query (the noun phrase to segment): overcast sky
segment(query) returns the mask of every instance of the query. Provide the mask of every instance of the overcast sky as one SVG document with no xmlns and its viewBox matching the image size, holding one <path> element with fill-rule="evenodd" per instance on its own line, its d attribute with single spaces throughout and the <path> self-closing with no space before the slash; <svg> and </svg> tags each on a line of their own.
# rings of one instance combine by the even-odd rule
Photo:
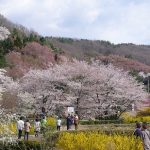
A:
<svg viewBox="0 0 150 150">
<path fill-rule="evenodd" d="M 30 29 L 33 29 L 42 35 L 51 36 L 68 37 L 88 39 L 99 40 L 107 40 L 113 43 L 123 43 L 150 44 L 150 0 L 0 0 L 0 13 L 15 23 L 21 24 L 25 26 Z"/>
</svg>

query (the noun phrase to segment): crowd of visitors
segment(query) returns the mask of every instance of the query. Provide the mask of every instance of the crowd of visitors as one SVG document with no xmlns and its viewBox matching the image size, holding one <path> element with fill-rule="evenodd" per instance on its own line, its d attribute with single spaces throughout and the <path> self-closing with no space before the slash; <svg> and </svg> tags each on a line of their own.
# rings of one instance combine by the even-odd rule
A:
<svg viewBox="0 0 150 150">
<path fill-rule="evenodd" d="M 74 114 L 76 115 L 71 115 L 69 113 L 66 119 L 67 130 L 71 130 L 72 125 L 76 126 L 75 127 L 75 131 L 76 130 L 78 129 L 79 119 L 78 115 Z"/>
<path fill-rule="evenodd" d="M 27 119 L 24 121 L 23 117 L 19 117 L 21 118 L 17 121 L 18 139 L 21 139 L 22 136 L 24 136 L 24 140 L 28 140 L 29 138 L 30 129 L 32 128 L 31 124 L 29 120 L 30 119 Z M 33 128 L 34 126 L 35 137 L 38 137 L 39 135 L 39 133 L 45 133 L 47 124 L 46 116 L 43 116 L 43 114 L 41 118 L 40 116 L 40 120 L 37 116 L 35 119 L 34 124 Z M 72 115 L 68 114 L 68 116 L 66 118 L 66 122 L 67 130 L 69 130 L 73 129 L 72 127 L 74 124 L 74 129 L 76 130 L 78 129 L 79 119 L 78 115 Z M 57 131 L 60 131 L 61 130 L 62 122 L 61 117 L 57 117 L 56 125 Z"/>
<path fill-rule="evenodd" d="M 66 118 L 66 124 L 67 130 L 69 130 L 73 129 L 72 127 L 74 124 L 74 128 L 76 131 L 78 129 L 79 119 L 78 115 L 77 114 L 73 115 L 72 113 L 72 115 L 68 114 L 68 116 Z M 58 117 L 57 122 L 57 130 L 60 131 L 62 124 L 62 122 L 61 117 Z"/>
<path fill-rule="evenodd" d="M 28 118 L 27 120 L 26 118 L 26 121 L 23 121 L 23 117 L 20 117 L 19 121 L 17 121 L 18 138 L 19 139 L 21 139 L 22 135 L 24 135 L 24 140 L 28 140 L 29 139 L 29 135 L 31 127 L 31 125 Z M 46 128 L 46 122 L 47 124 L 46 117 L 42 117 L 41 119 L 36 118 L 34 122 L 34 127 L 35 137 L 39 137 L 38 136 L 40 132 L 44 132 Z"/>
</svg>

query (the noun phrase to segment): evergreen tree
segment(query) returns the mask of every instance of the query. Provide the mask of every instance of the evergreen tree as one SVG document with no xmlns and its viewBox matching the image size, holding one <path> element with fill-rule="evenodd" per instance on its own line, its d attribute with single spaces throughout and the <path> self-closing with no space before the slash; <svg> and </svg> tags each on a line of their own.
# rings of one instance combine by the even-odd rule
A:
<svg viewBox="0 0 150 150">
<path fill-rule="evenodd" d="M 46 43 L 46 41 L 44 37 L 40 37 L 39 41 L 40 39 L 40 44 L 43 45 L 47 44 Z"/>
<path fill-rule="evenodd" d="M 2 68 L 6 66 L 6 61 L 4 56 L 4 52 L 3 48 L 0 48 L 0 68 Z"/>
<path fill-rule="evenodd" d="M 14 46 L 16 46 L 16 47 L 21 49 L 23 47 L 23 43 L 20 37 L 18 35 L 14 41 Z"/>
</svg>

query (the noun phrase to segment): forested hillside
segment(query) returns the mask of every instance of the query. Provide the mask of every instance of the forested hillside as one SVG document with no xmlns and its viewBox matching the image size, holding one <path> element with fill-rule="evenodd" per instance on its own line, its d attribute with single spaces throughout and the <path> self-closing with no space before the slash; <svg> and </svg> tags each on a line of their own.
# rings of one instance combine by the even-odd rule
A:
<svg viewBox="0 0 150 150">
<path fill-rule="evenodd" d="M 55 45 L 53 46 L 55 46 L 61 49 L 65 52 L 72 56 L 76 57 L 80 59 L 86 59 L 84 58 L 94 57 L 100 54 L 107 56 L 111 54 L 112 55 L 118 55 L 135 60 L 136 60 L 145 64 L 150 65 L 150 46 L 148 45 L 136 45 L 131 43 L 117 44 L 110 43 L 109 41 L 105 41 L 95 40 L 96 41 L 81 39 L 62 38 L 60 38 L 49 37 L 46 39 Z"/>
<path fill-rule="evenodd" d="M 51 63 L 55 63 L 62 55 L 68 58 L 74 57 L 80 60 L 85 60 L 89 61 L 92 58 L 100 60 L 106 64 L 111 63 L 118 67 L 126 70 L 139 72 L 142 71 L 146 73 L 150 72 L 150 46 L 146 45 L 123 44 L 119 44 L 115 45 L 107 41 L 98 40 L 94 41 L 91 40 L 79 39 L 48 37 L 43 37 L 37 33 L 29 30 L 21 25 L 17 25 L 8 20 L 0 14 L 0 28 L 1 26 L 0 36 L 1 40 L 0 41 L 0 67 L 3 68 L 3 67 L 7 68 L 8 74 L 16 78 L 21 76 L 25 73 L 31 68 L 40 68 L 44 69 Z"/>
</svg>

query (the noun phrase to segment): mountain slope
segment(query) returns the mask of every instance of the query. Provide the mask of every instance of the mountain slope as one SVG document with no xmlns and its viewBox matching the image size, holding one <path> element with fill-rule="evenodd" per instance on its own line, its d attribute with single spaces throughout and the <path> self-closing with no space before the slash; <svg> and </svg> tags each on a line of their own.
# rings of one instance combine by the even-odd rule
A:
<svg viewBox="0 0 150 150">
<path fill-rule="evenodd" d="M 47 67 L 49 63 L 54 63 L 56 62 L 55 58 L 62 56 L 62 54 L 68 57 L 74 57 L 80 60 L 88 60 L 92 58 L 98 59 L 105 63 L 112 63 L 116 66 L 122 68 L 126 70 L 135 71 L 140 72 L 138 71 L 150 72 L 150 46 L 145 45 L 123 44 L 119 44 L 115 45 L 107 41 L 96 41 L 79 39 L 63 38 L 47 37 L 43 37 L 35 33 L 30 32 L 30 31 L 21 25 L 17 25 L 8 20 L 0 14 L 0 25 L 9 30 L 10 34 L 7 39 L 0 41 L 0 67 L 7 67 L 8 73 L 12 77 L 16 78 L 21 76 L 31 68 L 39 68 L 43 69 Z"/>
<path fill-rule="evenodd" d="M 94 57 L 100 54 L 106 55 L 110 55 L 110 54 L 114 55 L 118 55 L 133 59 L 146 64 L 149 65 L 150 65 L 150 46 L 146 45 L 142 45 L 126 44 L 119 44 L 115 45 L 107 41 L 101 41 L 83 40 L 79 40 L 67 38 L 55 38 L 51 37 L 46 39 L 48 40 L 46 41 L 53 43 L 55 47 L 57 47 L 61 49 L 68 54 L 75 57 L 79 59 L 82 59 L 90 57 Z"/>
</svg>

